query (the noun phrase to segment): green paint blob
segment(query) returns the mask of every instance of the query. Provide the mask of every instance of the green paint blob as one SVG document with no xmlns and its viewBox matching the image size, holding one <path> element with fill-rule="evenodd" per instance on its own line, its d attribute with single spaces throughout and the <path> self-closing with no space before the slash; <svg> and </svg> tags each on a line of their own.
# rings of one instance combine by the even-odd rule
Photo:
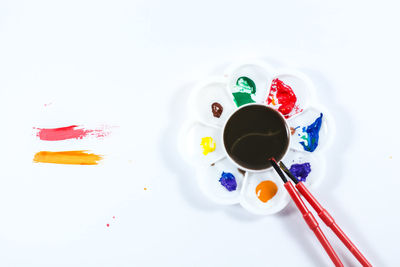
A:
<svg viewBox="0 0 400 267">
<path fill-rule="evenodd" d="M 235 92 L 237 93 L 233 93 L 234 99 L 235 104 L 236 102 L 237 107 L 239 107 L 246 104 L 251 103 L 255 103 L 255 101 L 251 98 L 251 94 L 240 92 Z"/>
<path fill-rule="evenodd" d="M 252 98 L 252 97 L 256 92 L 256 86 L 254 82 L 254 81 L 247 77 L 242 77 L 238 78 L 235 87 L 238 91 L 233 93 L 235 103 L 236 103 L 237 107 L 250 103 L 255 103 L 255 102 Z"/>
<path fill-rule="evenodd" d="M 236 87 L 238 88 L 239 92 L 245 92 L 251 94 L 255 94 L 256 92 L 256 86 L 254 82 L 250 78 L 246 77 L 239 77 L 236 83 Z"/>
</svg>

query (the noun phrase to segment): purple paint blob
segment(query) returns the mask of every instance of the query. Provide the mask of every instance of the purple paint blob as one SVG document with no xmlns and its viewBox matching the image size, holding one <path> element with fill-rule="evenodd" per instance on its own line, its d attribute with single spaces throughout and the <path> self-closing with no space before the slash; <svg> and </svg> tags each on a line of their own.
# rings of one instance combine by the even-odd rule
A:
<svg viewBox="0 0 400 267">
<path fill-rule="evenodd" d="M 294 176 L 298 178 L 299 181 L 304 182 L 305 182 L 307 177 L 311 171 L 311 167 L 310 163 L 305 163 L 301 164 L 295 164 L 291 165 L 290 170 L 290 171 Z"/>
<path fill-rule="evenodd" d="M 219 180 L 219 181 L 223 187 L 224 186 L 228 191 L 232 191 L 236 190 L 237 186 L 237 183 L 235 178 L 233 174 L 228 172 L 222 172 L 221 177 Z"/>
</svg>

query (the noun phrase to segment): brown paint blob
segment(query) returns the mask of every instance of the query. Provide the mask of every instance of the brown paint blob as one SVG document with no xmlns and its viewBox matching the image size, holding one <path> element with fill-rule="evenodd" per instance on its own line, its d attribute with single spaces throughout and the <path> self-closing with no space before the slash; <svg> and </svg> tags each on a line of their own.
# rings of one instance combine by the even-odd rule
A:
<svg viewBox="0 0 400 267">
<path fill-rule="evenodd" d="M 216 102 L 215 102 L 211 105 L 211 109 L 214 117 L 218 118 L 222 115 L 223 109 L 222 105 Z"/>
<path fill-rule="evenodd" d="M 261 201 L 265 203 L 267 202 L 275 196 L 278 190 L 278 188 L 276 184 L 274 182 L 267 180 L 268 181 L 263 181 L 257 185 L 256 190 L 256 194 L 260 201 Z"/>
<path fill-rule="evenodd" d="M 290 127 L 291 135 L 294 135 L 296 131 L 296 129 L 292 127 Z"/>
</svg>

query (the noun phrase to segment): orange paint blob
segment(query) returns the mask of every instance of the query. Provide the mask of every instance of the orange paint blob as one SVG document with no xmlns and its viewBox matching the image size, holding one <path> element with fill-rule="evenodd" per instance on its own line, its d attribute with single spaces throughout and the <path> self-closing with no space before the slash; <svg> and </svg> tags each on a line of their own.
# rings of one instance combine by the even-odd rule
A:
<svg viewBox="0 0 400 267">
<path fill-rule="evenodd" d="M 292 127 L 290 127 L 291 135 L 294 135 L 296 131 L 296 129 Z"/>
<path fill-rule="evenodd" d="M 101 156 L 92 153 L 88 153 L 83 150 L 81 151 L 58 151 L 60 152 L 42 151 L 38 152 L 34 155 L 33 162 L 38 163 L 48 163 L 63 164 L 86 165 L 97 165 L 102 158 Z"/>
<path fill-rule="evenodd" d="M 144 189 L 145 190 L 147 190 L 146 186 Z"/>
<path fill-rule="evenodd" d="M 276 184 L 274 182 L 267 180 L 268 181 L 263 181 L 257 185 L 256 190 L 256 194 L 257 196 L 260 200 L 261 201 L 265 203 L 267 202 L 275 196 L 278 190 L 278 188 Z"/>
</svg>

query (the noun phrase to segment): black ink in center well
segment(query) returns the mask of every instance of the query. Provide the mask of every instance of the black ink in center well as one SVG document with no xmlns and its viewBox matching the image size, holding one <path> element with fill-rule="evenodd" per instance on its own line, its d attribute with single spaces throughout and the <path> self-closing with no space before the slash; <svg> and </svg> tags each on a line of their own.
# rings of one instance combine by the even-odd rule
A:
<svg viewBox="0 0 400 267">
<path fill-rule="evenodd" d="M 275 110 L 267 106 L 254 104 L 241 108 L 231 115 L 225 126 L 223 135 L 225 148 L 227 152 L 234 161 L 244 168 L 255 170 L 259 170 L 271 167 L 269 160 L 273 156 L 278 162 L 285 154 L 289 145 L 289 130 L 284 118 Z"/>
</svg>

